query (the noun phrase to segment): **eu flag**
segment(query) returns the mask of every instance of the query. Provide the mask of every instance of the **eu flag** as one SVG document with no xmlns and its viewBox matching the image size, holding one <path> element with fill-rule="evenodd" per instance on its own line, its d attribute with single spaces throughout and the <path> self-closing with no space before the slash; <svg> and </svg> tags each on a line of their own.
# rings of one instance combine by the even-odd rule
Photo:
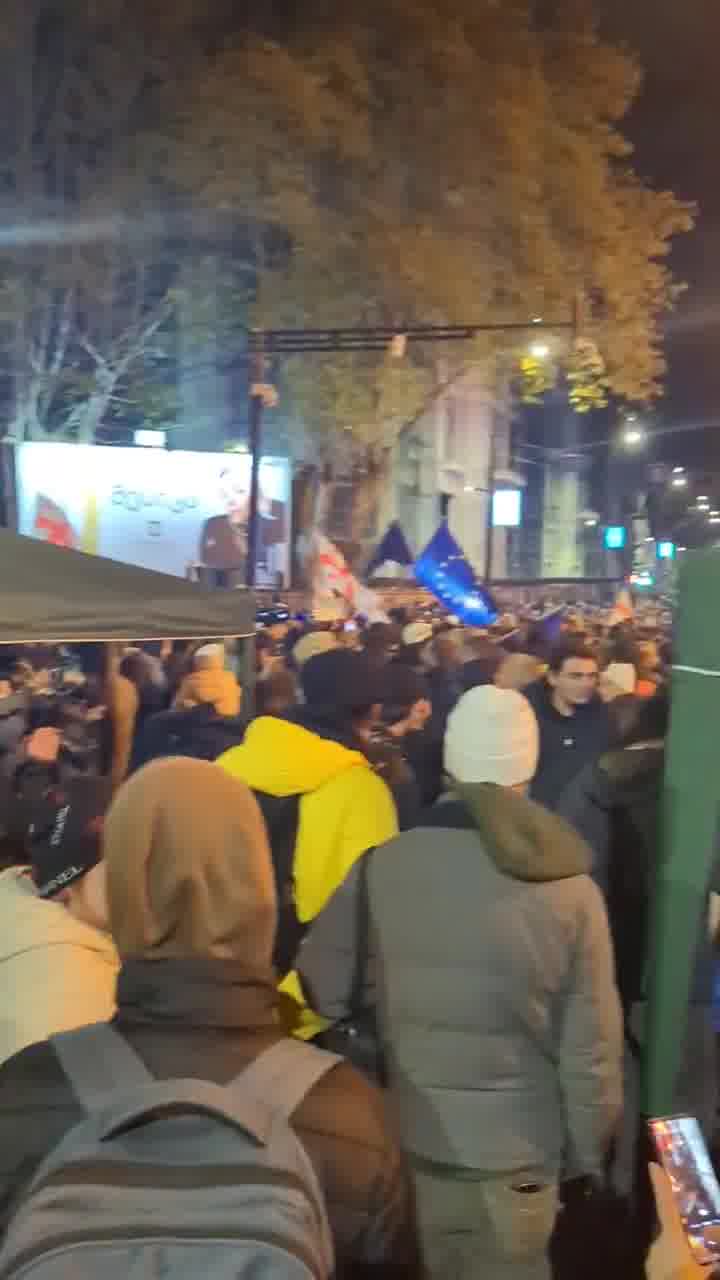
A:
<svg viewBox="0 0 720 1280">
<path fill-rule="evenodd" d="M 414 572 L 417 581 L 431 591 L 450 612 L 469 625 L 483 627 L 491 625 L 497 619 L 498 611 L 491 595 L 478 580 L 473 569 L 450 532 L 447 522 L 443 522 L 415 563 Z"/>
</svg>

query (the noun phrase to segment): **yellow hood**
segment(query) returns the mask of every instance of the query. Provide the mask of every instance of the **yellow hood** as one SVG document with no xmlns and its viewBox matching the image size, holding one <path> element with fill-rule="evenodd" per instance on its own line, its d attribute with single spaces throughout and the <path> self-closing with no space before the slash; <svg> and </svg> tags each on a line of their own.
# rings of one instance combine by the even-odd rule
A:
<svg viewBox="0 0 720 1280">
<path fill-rule="evenodd" d="M 346 878 L 353 865 L 366 852 L 392 839 L 398 831 L 394 800 L 386 784 L 373 771 L 365 756 L 297 725 L 270 717 L 261 717 L 250 725 L 243 744 L 227 752 L 216 761 L 224 770 L 253 789 L 278 797 L 301 795 L 299 822 L 294 861 L 295 901 L 299 919 L 306 924 L 314 919 Z M 302 1038 L 310 1038 L 328 1025 L 307 1007 L 297 973 L 290 973 L 279 988 L 299 1006 L 297 1024 L 287 1027 Z"/>
<path fill-rule="evenodd" d="M 261 717 L 249 727 L 244 743 L 221 756 L 217 763 L 231 775 L 241 780 L 253 790 L 279 797 L 295 795 L 302 796 L 294 866 L 296 902 L 299 917 L 304 923 L 313 919 L 344 880 L 356 860 L 367 851 L 391 839 L 397 833 L 397 819 L 393 798 L 385 783 L 373 771 L 365 756 L 291 723 L 270 717 Z"/>
<path fill-rule="evenodd" d="M 243 744 L 228 751 L 218 761 L 227 772 L 242 779 L 250 788 L 278 797 L 307 794 L 316 791 L 349 770 L 360 767 L 370 771 L 369 764 L 361 752 L 351 750 L 335 742 L 323 738 L 298 725 L 274 717 L 260 717 L 249 726 Z"/>
</svg>

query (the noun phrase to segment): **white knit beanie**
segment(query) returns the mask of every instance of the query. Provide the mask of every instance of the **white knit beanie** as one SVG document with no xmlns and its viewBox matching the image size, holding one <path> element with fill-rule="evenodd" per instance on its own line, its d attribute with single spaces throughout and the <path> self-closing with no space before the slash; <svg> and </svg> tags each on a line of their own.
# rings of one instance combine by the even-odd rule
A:
<svg viewBox="0 0 720 1280">
<path fill-rule="evenodd" d="M 506 787 L 518 786 L 529 782 L 536 772 L 539 752 L 539 732 L 535 715 L 527 699 L 516 691 L 488 685 L 475 688 L 464 695 L 449 717 L 444 742 L 445 769 L 452 778 L 462 784 L 491 783 Z"/>
</svg>

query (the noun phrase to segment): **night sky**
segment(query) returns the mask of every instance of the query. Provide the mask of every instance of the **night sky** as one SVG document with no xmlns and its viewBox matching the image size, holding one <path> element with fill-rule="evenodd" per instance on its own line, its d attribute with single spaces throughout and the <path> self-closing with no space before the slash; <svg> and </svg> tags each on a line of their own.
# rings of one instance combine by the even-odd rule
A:
<svg viewBox="0 0 720 1280">
<path fill-rule="evenodd" d="M 598 0 L 598 10 L 604 13 L 608 31 L 633 47 L 646 71 L 643 92 L 625 127 L 636 147 L 635 163 L 642 175 L 657 184 L 699 204 L 697 230 L 679 238 L 672 260 L 677 275 L 690 286 L 667 325 L 669 367 L 666 396 L 659 409 L 666 426 L 707 423 L 708 431 L 678 435 L 664 444 L 665 460 L 715 471 L 720 477 L 720 61 L 720 0 Z"/>
</svg>

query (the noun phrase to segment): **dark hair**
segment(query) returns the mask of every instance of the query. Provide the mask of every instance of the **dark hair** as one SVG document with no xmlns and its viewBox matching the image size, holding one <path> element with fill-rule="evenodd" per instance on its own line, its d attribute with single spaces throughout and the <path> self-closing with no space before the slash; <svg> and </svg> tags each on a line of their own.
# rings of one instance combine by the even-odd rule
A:
<svg viewBox="0 0 720 1280">
<path fill-rule="evenodd" d="M 637 709 L 630 723 L 624 727 L 623 746 L 629 746 L 645 742 L 652 742 L 665 739 L 669 730 L 670 716 L 670 697 L 667 689 L 662 689 L 649 699 L 636 699 Z"/>
<path fill-rule="evenodd" d="M 552 649 L 549 660 L 549 670 L 554 674 L 559 674 L 567 661 L 576 660 L 591 662 L 598 666 L 598 660 L 597 656 L 587 643 L 584 637 L 569 637 L 564 639 Z"/>
<path fill-rule="evenodd" d="M 612 629 L 606 653 L 608 665 L 612 663 L 633 665 L 637 669 L 639 662 L 639 654 L 636 641 L 631 629 L 621 625 Z"/>
<path fill-rule="evenodd" d="M 153 686 L 152 675 L 147 662 L 141 653 L 131 653 L 124 656 L 119 667 L 119 674 L 134 684 L 141 698 L 149 688 Z"/>
</svg>

